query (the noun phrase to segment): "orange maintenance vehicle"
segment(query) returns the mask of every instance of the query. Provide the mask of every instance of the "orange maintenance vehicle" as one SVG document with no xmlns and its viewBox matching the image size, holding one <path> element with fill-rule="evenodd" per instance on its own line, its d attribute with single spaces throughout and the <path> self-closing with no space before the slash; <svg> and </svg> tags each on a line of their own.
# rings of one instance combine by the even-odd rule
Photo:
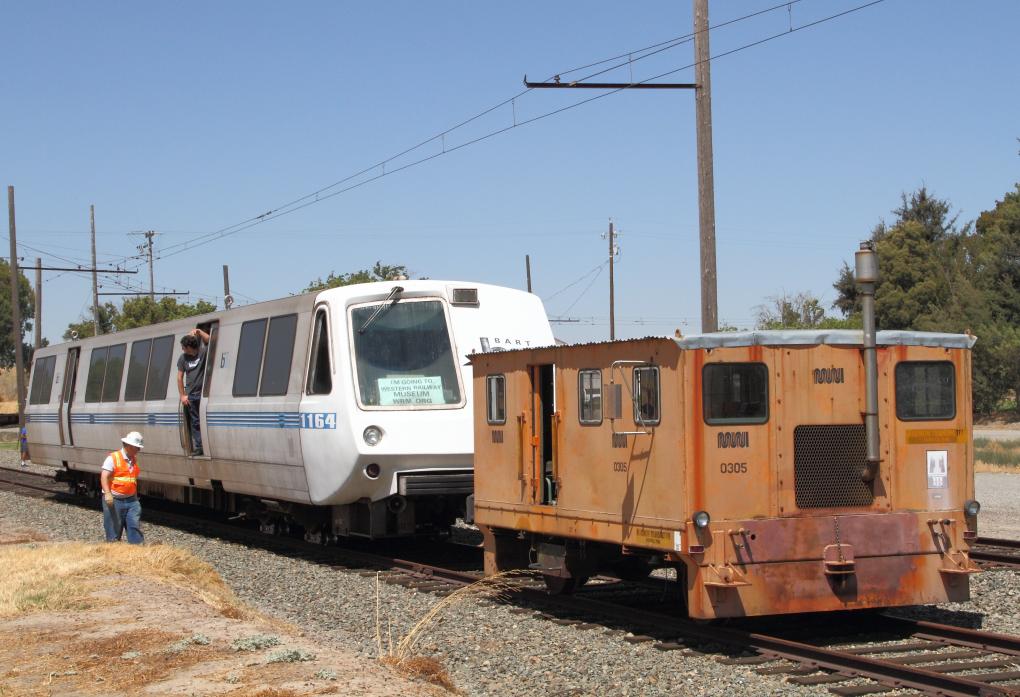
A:
<svg viewBox="0 0 1020 697">
<path fill-rule="evenodd" d="M 971 413 L 971 335 L 873 330 L 874 254 L 867 248 L 857 254 L 858 281 L 864 291 L 865 330 L 723 332 L 682 338 L 652 338 L 473 355 L 475 402 L 475 468 L 474 519 L 484 534 L 486 573 L 529 567 L 542 574 L 553 591 L 569 591 L 604 569 L 622 576 L 644 576 L 656 568 L 675 568 L 690 617 L 713 618 L 870 608 L 967 600 L 969 596 L 969 545 L 977 536 Z"/>
</svg>

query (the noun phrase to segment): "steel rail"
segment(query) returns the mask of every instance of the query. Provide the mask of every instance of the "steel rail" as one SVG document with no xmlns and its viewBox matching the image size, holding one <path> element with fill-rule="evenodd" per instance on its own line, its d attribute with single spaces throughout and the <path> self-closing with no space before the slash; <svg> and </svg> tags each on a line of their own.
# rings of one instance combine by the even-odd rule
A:
<svg viewBox="0 0 1020 697">
<path fill-rule="evenodd" d="M 902 689 L 913 689 L 949 697 L 1020 694 L 1016 688 L 1007 688 L 975 680 L 965 676 L 956 676 L 817 646 L 761 633 L 714 626 L 699 625 L 693 622 L 668 618 L 652 612 L 574 596 L 574 602 L 588 611 L 632 623 L 644 624 L 657 629 L 702 641 L 723 643 L 742 648 L 752 648 L 772 657 L 787 659 L 822 670 L 847 675 L 846 679 L 861 677 Z"/>
</svg>

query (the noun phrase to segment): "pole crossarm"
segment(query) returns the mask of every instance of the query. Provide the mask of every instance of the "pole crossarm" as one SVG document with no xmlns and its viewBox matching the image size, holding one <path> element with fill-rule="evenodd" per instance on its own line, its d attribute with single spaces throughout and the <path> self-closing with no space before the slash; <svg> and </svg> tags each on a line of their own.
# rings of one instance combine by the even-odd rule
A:
<svg viewBox="0 0 1020 697">
<path fill-rule="evenodd" d="M 154 295 L 159 296 L 172 296 L 189 295 L 191 291 L 179 292 L 158 292 L 152 293 L 148 291 L 143 291 L 141 292 L 99 292 L 98 296 L 150 296 Z"/>
<path fill-rule="evenodd" d="M 529 88 L 536 89 L 575 89 L 579 88 L 594 89 L 695 89 L 699 86 L 694 83 L 647 83 L 641 82 L 617 83 L 595 82 L 530 82 L 525 74 L 524 85 Z"/>
<path fill-rule="evenodd" d="M 35 267 L 40 270 L 49 271 L 80 272 L 90 273 L 119 274 L 138 274 L 137 270 L 105 269 L 100 268 L 78 267 L 53 267 L 43 266 L 41 267 Z"/>
</svg>

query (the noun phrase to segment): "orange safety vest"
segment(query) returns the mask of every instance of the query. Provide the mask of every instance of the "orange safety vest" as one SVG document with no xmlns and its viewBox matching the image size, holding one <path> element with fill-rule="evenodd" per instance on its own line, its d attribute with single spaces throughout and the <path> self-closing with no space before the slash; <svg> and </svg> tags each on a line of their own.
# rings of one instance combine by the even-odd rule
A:
<svg viewBox="0 0 1020 697">
<path fill-rule="evenodd" d="M 110 454 L 113 460 L 114 467 L 112 475 L 111 491 L 120 496 L 132 496 L 137 494 L 137 478 L 140 471 L 137 454 L 134 464 L 130 463 L 121 450 L 117 450 Z"/>
</svg>

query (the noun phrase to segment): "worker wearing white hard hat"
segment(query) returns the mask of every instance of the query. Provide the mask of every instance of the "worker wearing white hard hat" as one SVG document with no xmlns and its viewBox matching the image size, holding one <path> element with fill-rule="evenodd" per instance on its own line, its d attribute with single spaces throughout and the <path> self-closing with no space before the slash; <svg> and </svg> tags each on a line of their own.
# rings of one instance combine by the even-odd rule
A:
<svg viewBox="0 0 1020 697">
<path fill-rule="evenodd" d="M 141 507 L 137 492 L 137 480 L 140 473 L 138 454 L 144 447 L 143 435 L 134 430 L 123 437 L 121 449 L 111 452 L 103 463 L 101 477 L 103 518 L 106 542 L 119 541 L 126 529 L 128 543 L 139 544 L 145 540 L 140 527 Z"/>
</svg>

